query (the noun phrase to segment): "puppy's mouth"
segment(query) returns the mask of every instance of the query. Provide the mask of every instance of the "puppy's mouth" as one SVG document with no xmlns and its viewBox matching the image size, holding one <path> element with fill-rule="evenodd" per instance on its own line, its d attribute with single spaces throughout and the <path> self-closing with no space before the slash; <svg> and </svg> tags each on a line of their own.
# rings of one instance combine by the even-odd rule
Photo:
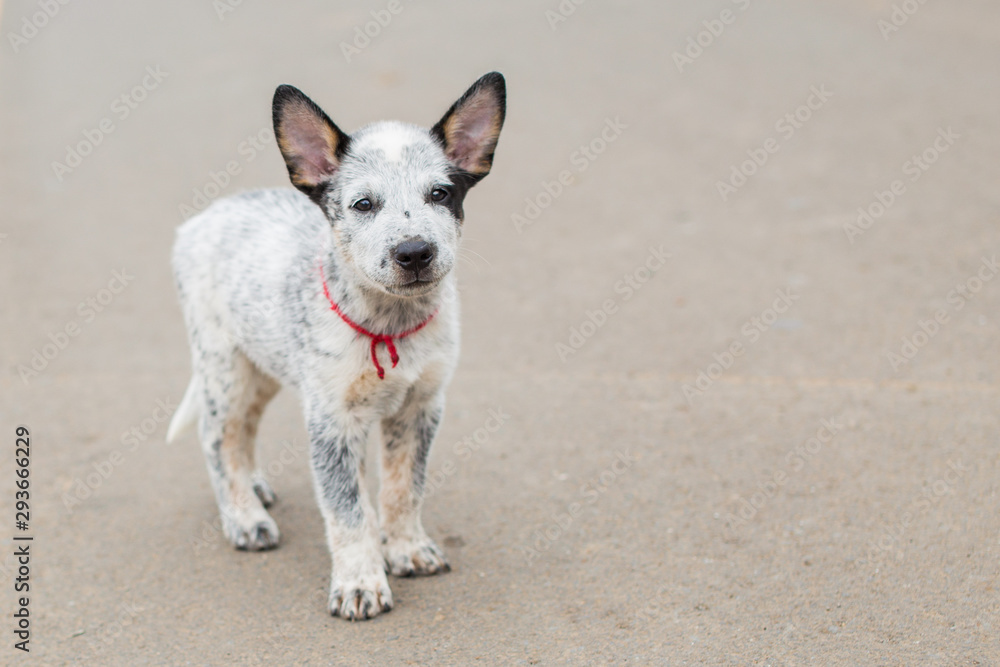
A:
<svg viewBox="0 0 1000 667">
<path fill-rule="evenodd" d="M 407 280 L 400 283 L 400 286 L 422 285 L 433 284 L 439 281 L 436 279 L 429 279 L 425 277 L 414 276 Z"/>
<path fill-rule="evenodd" d="M 440 278 L 431 280 L 412 277 L 407 281 L 391 285 L 385 285 L 385 288 L 392 294 L 403 296 L 413 296 L 425 294 L 433 290 L 440 282 Z"/>
</svg>

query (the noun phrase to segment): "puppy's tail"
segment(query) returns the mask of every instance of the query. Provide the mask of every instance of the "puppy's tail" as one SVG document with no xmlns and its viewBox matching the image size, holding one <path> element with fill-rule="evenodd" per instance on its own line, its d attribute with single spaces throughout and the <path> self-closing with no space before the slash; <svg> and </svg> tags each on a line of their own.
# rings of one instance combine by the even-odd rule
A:
<svg viewBox="0 0 1000 667">
<path fill-rule="evenodd" d="M 184 396 L 169 425 L 165 442 L 170 443 L 189 429 L 197 421 L 200 412 L 197 399 L 199 391 L 199 381 L 196 374 L 191 380 Z"/>
</svg>

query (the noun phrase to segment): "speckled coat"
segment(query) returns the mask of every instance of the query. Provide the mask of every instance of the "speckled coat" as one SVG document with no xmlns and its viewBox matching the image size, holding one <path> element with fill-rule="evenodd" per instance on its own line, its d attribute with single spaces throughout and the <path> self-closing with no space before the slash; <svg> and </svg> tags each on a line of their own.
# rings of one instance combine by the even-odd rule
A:
<svg viewBox="0 0 1000 667">
<path fill-rule="evenodd" d="M 431 130 L 393 122 L 376 123 L 347 136 L 306 96 L 291 86 L 278 87 L 274 100 L 275 135 L 296 188 L 253 191 L 218 201 L 179 228 L 172 260 L 192 351 L 193 378 L 168 432 L 169 441 L 196 422 L 227 538 L 239 549 L 259 550 L 277 546 L 280 531 L 266 509 L 275 499 L 271 488 L 255 464 L 254 441 L 261 412 L 282 384 L 296 388 L 301 396 L 310 442 L 310 460 L 332 558 L 330 612 L 348 619 L 369 618 L 393 606 L 385 570 L 397 575 L 430 574 L 448 570 L 447 560 L 420 524 L 420 508 L 427 456 L 444 409 L 444 392 L 458 358 L 459 322 L 454 272 L 463 223 L 462 203 L 467 190 L 489 172 L 506 110 L 504 77 L 494 72 L 478 80 Z M 383 443 L 378 515 L 369 499 L 364 480 L 364 449 L 370 433 L 380 427 Z M 393 340 L 400 361 L 393 366 L 386 342 L 375 344 L 378 363 L 372 360 L 372 340 L 354 327 L 382 336 L 396 336 L 424 324 L 418 331 Z M 411 248 L 420 248 L 420 261 L 411 260 Z"/>
</svg>

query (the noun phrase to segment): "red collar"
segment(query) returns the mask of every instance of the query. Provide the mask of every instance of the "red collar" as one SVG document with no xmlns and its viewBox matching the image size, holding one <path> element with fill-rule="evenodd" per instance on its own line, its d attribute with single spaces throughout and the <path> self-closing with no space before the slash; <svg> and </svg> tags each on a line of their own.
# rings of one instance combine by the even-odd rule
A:
<svg viewBox="0 0 1000 667">
<path fill-rule="evenodd" d="M 384 379 L 385 372 L 378 360 L 376 350 L 378 343 L 384 343 L 390 354 L 393 369 L 397 365 L 399 358 L 393 339 L 401 339 L 410 335 L 425 327 L 437 313 L 437 309 L 425 320 L 417 326 L 398 334 L 392 335 L 376 334 L 364 328 L 347 317 L 339 307 L 332 299 L 325 277 L 322 264 L 320 264 L 319 269 L 324 293 L 333 311 L 347 324 L 357 332 L 371 338 L 371 357 L 379 378 Z"/>
</svg>

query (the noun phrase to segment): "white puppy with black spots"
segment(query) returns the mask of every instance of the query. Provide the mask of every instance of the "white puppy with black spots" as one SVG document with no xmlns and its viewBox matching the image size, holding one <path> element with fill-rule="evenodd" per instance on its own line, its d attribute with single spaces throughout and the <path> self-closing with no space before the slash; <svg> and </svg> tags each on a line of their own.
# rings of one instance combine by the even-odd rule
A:
<svg viewBox="0 0 1000 667">
<path fill-rule="evenodd" d="M 496 71 L 480 78 L 430 130 L 396 122 L 374 123 L 348 136 L 296 87 L 279 86 L 272 101 L 275 135 L 295 188 L 255 191 L 220 200 L 178 229 L 173 266 L 192 351 L 193 378 L 168 432 L 168 441 L 196 422 L 227 538 L 239 549 L 260 550 L 277 546 L 279 530 L 266 509 L 275 498 L 255 462 L 255 435 L 262 410 L 282 385 L 293 385 L 301 395 L 310 442 L 311 465 L 332 559 L 329 611 L 346 619 L 368 619 L 393 607 L 385 570 L 400 576 L 439 573 L 449 568 L 441 549 L 425 533 L 420 516 L 427 457 L 442 415 L 445 390 L 458 358 L 459 322 L 453 275 L 464 218 L 462 203 L 467 190 L 489 173 L 505 112 L 505 81 Z M 381 428 L 383 443 L 378 515 L 369 500 L 364 477 L 364 447 L 374 428 Z M 267 317 L 260 317 L 260 304 L 267 304 Z"/>
</svg>

